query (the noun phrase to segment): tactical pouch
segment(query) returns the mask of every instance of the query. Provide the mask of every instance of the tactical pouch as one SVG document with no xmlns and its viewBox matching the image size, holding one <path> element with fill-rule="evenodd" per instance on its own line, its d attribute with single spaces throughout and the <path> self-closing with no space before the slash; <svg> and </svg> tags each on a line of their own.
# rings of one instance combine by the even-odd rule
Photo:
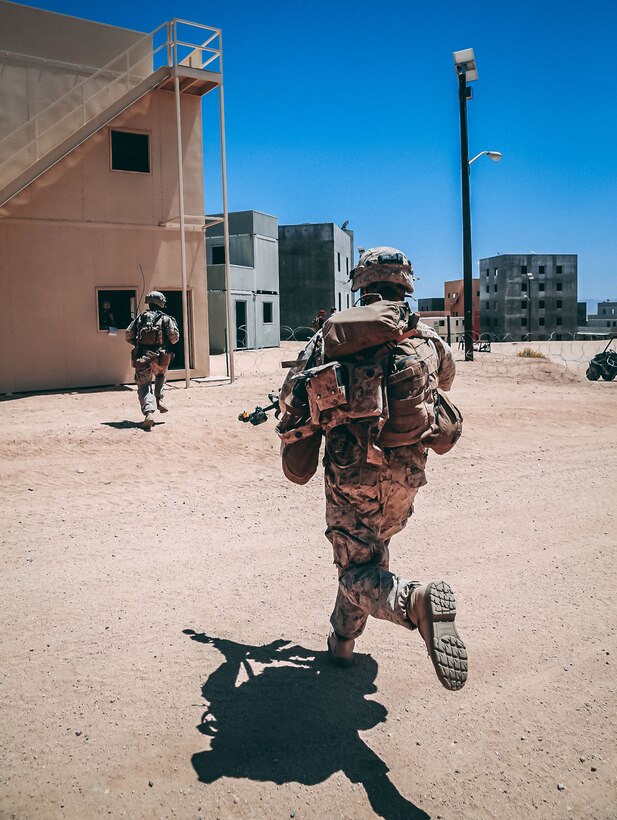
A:
<svg viewBox="0 0 617 820">
<path fill-rule="evenodd" d="M 434 397 L 435 415 L 434 422 L 430 429 L 422 435 L 420 440 L 423 445 L 432 449 L 439 454 L 444 454 L 451 450 L 462 434 L 463 417 L 456 405 L 443 393 L 435 389 Z"/>
<path fill-rule="evenodd" d="M 311 435 L 294 442 L 282 443 L 281 450 L 282 468 L 285 476 L 294 483 L 302 485 L 308 482 L 315 473 L 319 462 L 319 454 L 322 435 L 321 429 Z"/>
<path fill-rule="evenodd" d="M 310 408 L 311 418 L 314 424 L 320 424 L 322 412 L 338 407 L 347 403 L 347 390 L 345 384 L 343 367 L 337 362 L 331 362 L 325 365 L 312 369 L 310 377 L 306 380 L 306 390 Z"/>
</svg>

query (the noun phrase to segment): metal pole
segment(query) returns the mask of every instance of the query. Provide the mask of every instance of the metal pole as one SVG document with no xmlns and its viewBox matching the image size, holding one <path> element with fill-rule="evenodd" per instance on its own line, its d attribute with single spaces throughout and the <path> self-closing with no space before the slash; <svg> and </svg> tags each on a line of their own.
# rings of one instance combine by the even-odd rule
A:
<svg viewBox="0 0 617 820">
<path fill-rule="evenodd" d="M 470 210 L 470 186 L 469 182 L 470 170 L 468 152 L 467 119 L 466 105 L 467 101 L 467 89 L 465 69 L 461 66 L 459 70 L 459 97 L 461 144 L 462 217 L 463 221 L 463 268 L 464 290 L 464 324 L 465 360 L 473 361 L 473 343 L 472 300 L 473 296 L 472 273 L 471 223 Z"/>
<path fill-rule="evenodd" d="M 231 326 L 232 319 L 231 308 L 230 275 L 229 235 L 228 214 L 225 140 L 224 117 L 224 97 L 223 84 L 221 83 L 219 91 L 220 136 L 221 152 L 222 191 L 225 258 L 225 284 L 226 300 L 227 334 L 229 369 L 230 384 L 234 382 L 234 365 Z M 220 63 L 221 75 L 223 74 L 222 57 L 222 33 L 220 39 Z"/>
<path fill-rule="evenodd" d="M 180 221 L 181 270 L 182 274 L 182 302 L 183 324 L 183 334 L 185 374 L 185 385 L 188 390 L 190 386 L 190 370 L 189 337 L 187 281 L 186 257 L 185 215 L 184 200 L 183 171 L 182 142 L 179 78 L 177 74 L 174 78 L 174 85 L 176 108 L 177 139 L 178 157 L 179 199 Z"/>
</svg>

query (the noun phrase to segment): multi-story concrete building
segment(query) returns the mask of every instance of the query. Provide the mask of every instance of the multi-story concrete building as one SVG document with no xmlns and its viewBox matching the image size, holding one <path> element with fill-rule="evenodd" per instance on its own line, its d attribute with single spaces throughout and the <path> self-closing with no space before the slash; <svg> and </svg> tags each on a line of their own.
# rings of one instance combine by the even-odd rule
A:
<svg viewBox="0 0 617 820">
<path fill-rule="evenodd" d="M 329 315 L 332 309 L 341 310 L 353 305 L 353 296 L 349 279 L 354 257 L 353 232 L 332 223 L 279 225 L 279 261 L 281 338 L 289 338 L 289 332 L 299 328 L 307 328 L 321 309 Z"/>
<path fill-rule="evenodd" d="M 280 346 L 279 293 L 278 226 L 278 218 L 258 211 L 229 212 L 230 297 L 232 317 L 232 346 L 236 349 L 271 347 Z M 220 353 L 226 350 L 225 252 L 223 224 L 219 223 L 207 228 L 206 239 L 210 348 L 212 353 Z"/>
<path fill-rule="evenodd" d="M 558 339 L 571 337 L 577 331 L 577 254 L 511 254 L 480 259 L 481 335 L 517 340 L 554 338 Z"/>
<path fill-rule="evenodd" d="M 445 310 L 445 302 L 444 298 L 419 298 L 417 302 L 417 310 L 420 312 L 430 313 L 435 312 L 441 312 Z"/>
<path fill-rule="evenodd" d="M 464 279 L 459 279 L 444 282 L 444 308 L 447 314 L 453 317 L 464 317 Z M 478 339 L 480 334 L 480 283 L 479 279 L 472 279 L 472 331 L 474 339 Z"/>
<path fill-rule="evenodd" d="M 588 315 L 586 325 L 584 329 L 589 333 L 595 333 L 599 335 L 609 335 L 613 334 L 617 335 L 617 301 L 606 300 L 597 304 L 597 313 Z"/>
<path fill-rule="evenodd" d="M 420 312 L 420 321 L 433 329 L 449 344 L 453 346 L 464 340 L 464 317 L 460 316 L 452 316 L 445 311 L 437 312 Z"/>
<path fill-rule="evenodd" d="M 209 372 L 208 325 L 205 268 L 201 96 L 222 85 L 220 31 L 196 24 L 166 23 L 150 34 L 113 27 L 0 0 L 0 293 L 0 324 L 5 330 L 0 368 L 0 392 L 14 392 L 130 382 L 133 377 L 128 347 L 122 333 L 134 315 L 145 292 L 154 288 L 166 293 L 169 310 L 181 324 L 181 341 L 176 347 L 178 376 L 207 376 Z"/>
</svg>

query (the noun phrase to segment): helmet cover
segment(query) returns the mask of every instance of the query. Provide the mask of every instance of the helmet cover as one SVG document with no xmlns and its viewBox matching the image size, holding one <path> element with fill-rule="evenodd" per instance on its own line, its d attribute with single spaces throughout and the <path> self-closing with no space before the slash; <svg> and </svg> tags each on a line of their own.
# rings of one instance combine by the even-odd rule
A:
<svg viewBox="0 0 617 820">
<path fill-rule="evenodd" d="M 351 271 L 352 291 L 356 291 L 377 282 L 383 282 L 398 285 L 404 288 L 406 294 L 412 294 L 414 290 L 413 279 L 413 268 L 405 254 L 395 248 L 387 246 L 379 246 L 363 252 L 356 267 Z"/>
<path fill-rule="evenodd" d="M 151 291 L 145 296 L 145 301 L 148 305 L 153 304 L 161 308 L 165 308 L 166 304 L 166 298 L 162 292 L 156 291 Z"/>
</svg>

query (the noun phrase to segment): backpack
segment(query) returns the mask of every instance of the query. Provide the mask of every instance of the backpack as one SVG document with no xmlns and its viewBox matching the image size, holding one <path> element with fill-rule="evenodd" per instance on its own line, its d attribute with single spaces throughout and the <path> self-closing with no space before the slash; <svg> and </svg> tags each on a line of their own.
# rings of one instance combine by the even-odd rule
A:
<svg viewBox="0 0 617 820">
<path fill-rule="evenodd" d="M 163 346 L 164 343 L 162 319 L 164 315 L 162 312 L 146 311 L 139 316 L 137 324 L 136 337 L 137 345 L 150 347 L 157 346 Z"/>
</svg>

